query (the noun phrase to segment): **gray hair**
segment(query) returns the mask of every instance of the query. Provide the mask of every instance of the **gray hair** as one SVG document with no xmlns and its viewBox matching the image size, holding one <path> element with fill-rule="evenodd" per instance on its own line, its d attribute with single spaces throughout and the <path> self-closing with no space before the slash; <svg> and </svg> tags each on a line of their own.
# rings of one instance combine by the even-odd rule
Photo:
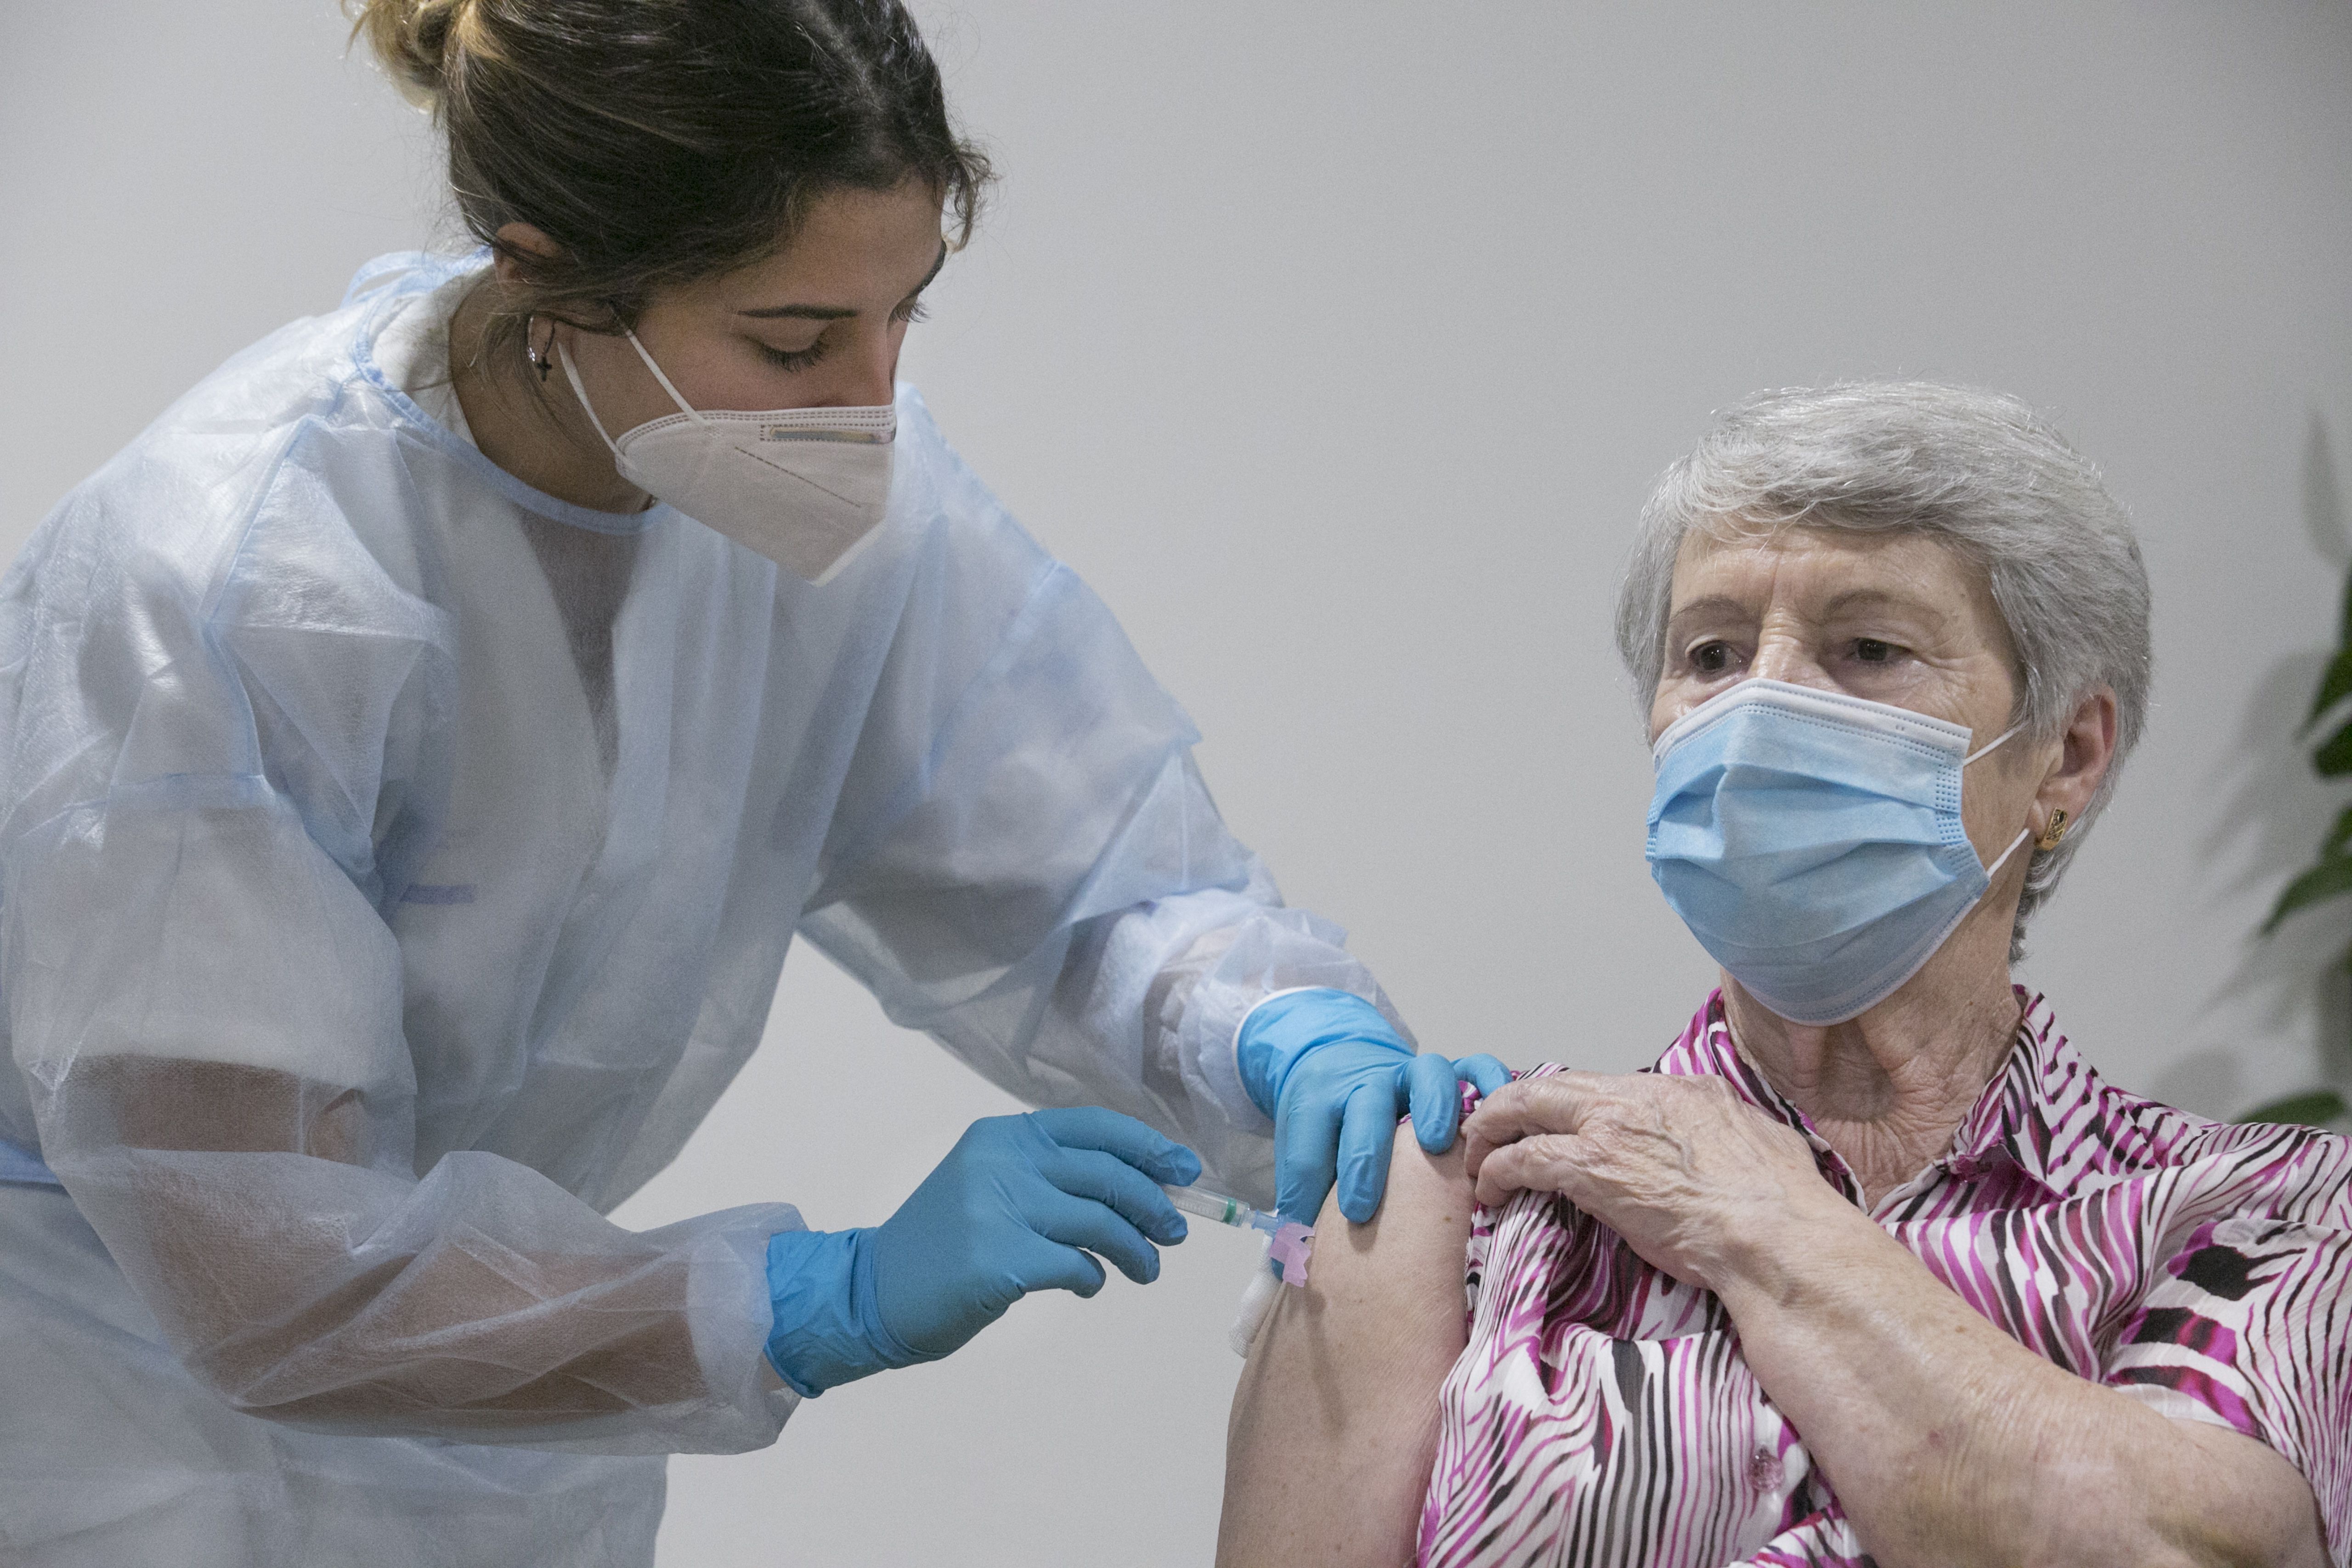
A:
<svg viewBox="0 0 2352 1568">
<path fill-rule="evenodd" d="M 2111 795 L 2118 771 L 2144 728 L 2150 683 L 2149 586 L 2129 518 L 2092 466 L 2026 404 L 2000 393 L 1922 382 L 1858 382 L 1759 394 L 1717 416 L 1694 450 L 1665 469 L 1643 509 L 1616 615 L 1617 642 L 1646 716 L 1662 676 L 1673 571 L 1682 542 L 1695 531 L 1717 538 L 1753 537 L 1796 524 L 1863 532 L 1921 532 L 1941 540 L 1984 571 L 2011 639 L 2021 681 L 2011 721 L 2042 743 L 2061 735 L 2082 700 L 2104 685 L 2118 704 L 2115 757 L 2095 797 L 2056 850 L 2033 849 L 2012 936 L 2012 960 L 2021 955 L 2025 921 L 2044 902 Z"/>
</svg>

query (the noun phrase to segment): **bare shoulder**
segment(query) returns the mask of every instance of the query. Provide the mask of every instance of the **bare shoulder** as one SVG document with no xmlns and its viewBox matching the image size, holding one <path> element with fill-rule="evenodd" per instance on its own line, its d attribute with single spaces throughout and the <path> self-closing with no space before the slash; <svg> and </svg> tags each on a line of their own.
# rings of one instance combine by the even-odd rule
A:
<svg viewBox="0 0 2352 1568">
<path fill-rule="evenodd" d="M 1229 1424 L 1225 1500 L 1218 1557 L 1220 1564 L 1408 1562 L 1434 1449 L 1437 1391 L 1465 1342 L 1464 1266 L 1474 1202 L 1460 1142 L 1442 1156 L 1423 1152 L 1407 1126 L 1397 1133 L 1385 1201 L 1371 1223 L 1351 1226 L 1328 1199 L 1318 1219 L 1307 1286 L 1283 1290 L 1250 1352 Z"/>
<path fill-rule="evenodd" d="M 1260 1337 L 1305 1333 L 1310 1326 L 1345 1336 L 1345 1354 L 1351 1363 L 1370 1361 L 1375 1349 L 1423 1362 L 1440 1353 L 1448 1367 L 1464 1345 L 1464 1260 L 1475 1203 L 1460 1139 L 1443 1155 L 1427 1154 L 1406 1126 L 1397 1133 L 1386 1196 L 1373 1220 L 1359 1226 L 1340 1215 L 1335 1198 L 1327 1199 L 1317 1223 L 1308 1284 L 1301 1290 L 1286 1292 Z M 1441 1320 L 1451 1325 L 1451 1333 L 1430 1331 Z"/>
</svg>

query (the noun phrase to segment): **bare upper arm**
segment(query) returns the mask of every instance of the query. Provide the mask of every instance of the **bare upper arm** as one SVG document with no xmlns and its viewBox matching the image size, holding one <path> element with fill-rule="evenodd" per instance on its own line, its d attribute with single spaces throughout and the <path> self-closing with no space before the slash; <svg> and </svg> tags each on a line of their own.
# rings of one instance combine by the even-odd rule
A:
<svg viewBox="0 0 2352 1568">
<path fill-rule="evenodd" d="M 1460 1143 L 1438 1157 L 1422 1152 L 1408 1125 L 1397 1133 L 1386 1198 L 1372 1222 L 1354 1226 L 1328 1198 L 1318 1219 L 1307 1285 L 1283 1291 L 1252 1348 L 1229 1422 L 1225 1492 L 1218 1555 L 1219 1564 L 1409 1562 L 1434 1447 L 1437 1390 L 1465 1344 L 1464 1262 L 1473 1205 Z"/>
</svg>

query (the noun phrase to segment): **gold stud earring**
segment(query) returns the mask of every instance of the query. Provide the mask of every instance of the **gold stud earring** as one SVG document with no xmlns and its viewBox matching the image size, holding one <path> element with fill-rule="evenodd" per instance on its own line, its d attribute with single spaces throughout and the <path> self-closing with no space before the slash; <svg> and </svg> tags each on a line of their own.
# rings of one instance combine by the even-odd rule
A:
<svg viewBox="0 0 2352 1568">
<path fill-rule="evenodd" d="M 2069 825 L 2068 814 L 2063 809 L 2053 809 L 2045 830 L 2035 841 L 2035 848 L 2045 851 L 2055 850 L 2063 839 Z"/>
</svg>

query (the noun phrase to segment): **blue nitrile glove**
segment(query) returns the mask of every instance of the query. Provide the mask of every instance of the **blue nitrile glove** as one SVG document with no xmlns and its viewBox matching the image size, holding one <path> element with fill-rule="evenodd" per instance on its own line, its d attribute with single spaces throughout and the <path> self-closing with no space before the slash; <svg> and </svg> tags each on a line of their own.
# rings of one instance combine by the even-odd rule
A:
<svg viewBox="0 0 2352 1568">
<path fill-rule="evenodd" d="M 1383 1198 L 1395 1123 L 1409 1110 L 1420 1146 L 1435 1154 L 1452 1146 L 1461 1111 L 1457 1079 L 1490 1092 L 1509 1081 L 1509 1069 L 1490 1055 L 1476 1055 L 1455 1061 L 1433 1053 L 1417 1055 L 1371 1002 L 1335 989 L 1310 989 L 1280 994 L 1260 1004 L 1246 1016 L 1236 1039 L 1236 1060 L 1244 1088 L 1258 1109 L 1275 1120 L 1277 1210 L 1284 1217 L 1312 1226 L 1337 1177 L 1341 1214 L 1357 1224 L 1370 1220 Z"/>
<path fill-rule="evenodd" d="M 766 1260 L 773 1318 L 767 1355 L 782 1377 L 804 1397 L 877 1371 L 941 1358 L 959 1348 L 1029 1291 L 1061 1288 L 1091 1298 L 1106 1281 L 1097 1253 L 1139 1284 L 1157 1279 L 1160 1259 L 1153 1246 L 1183 1240 L 1187 1225 L 1159 1184 L 1189 1185 L 1202 1172 L 1195 1154 L 1130 1117 L 1100 1108 L 1044 1110 L 978 1121 L 895 1214 L 880 1226 L 835 1232 L 787 1231 L 772 1236 Z"/>
</svg>

